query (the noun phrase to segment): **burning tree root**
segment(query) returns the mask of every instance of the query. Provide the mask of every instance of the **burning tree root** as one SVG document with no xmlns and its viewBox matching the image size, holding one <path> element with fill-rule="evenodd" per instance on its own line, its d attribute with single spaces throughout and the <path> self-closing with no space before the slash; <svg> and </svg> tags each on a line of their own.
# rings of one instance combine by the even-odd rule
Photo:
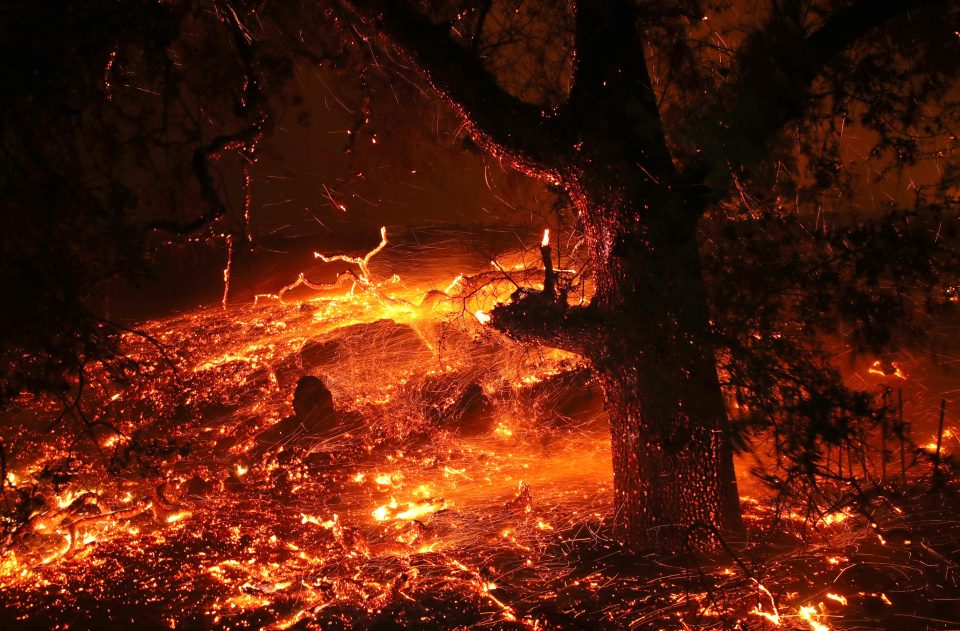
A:
<svg viewBox="0 0 960 631">
<path fill-rule="evenodd" d="M 98 493 L 86 492 L 71 500 L 65 507 L 44 510 L 33 515 L 16 529 L 8 539 L 2 549 L 24 559 L 34 556 L 38 547 L 38 539 L 58 535 L 64 543 L 51 552 L 40 555 L 39 559 L 27 564 L 32 569 L 55 562 L 59 559 L 73 557 L 85 544 L 98 539 L 90 530 L 105 530 L 137 517 L 150 510 L 159 523 L 172 523 L 186 515 L 182 506 L 166 497 L 164 493 L 164 484 L 153 488 L 150 493 L 126 507 L 113 510 L 105 508 L 103 497 Z"/>
</svg>

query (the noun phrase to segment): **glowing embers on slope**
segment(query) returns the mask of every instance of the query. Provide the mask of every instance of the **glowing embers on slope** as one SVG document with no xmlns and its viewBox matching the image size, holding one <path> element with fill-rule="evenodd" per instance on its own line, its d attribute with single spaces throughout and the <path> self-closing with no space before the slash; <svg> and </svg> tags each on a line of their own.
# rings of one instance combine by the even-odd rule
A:
<svg viewBox="0 0 960 631">
<path fill-rule="evenodd" d="M 473 627 L 578 625 L 677 628 L 737 621 L 813 629 L 813 623 L 839 628 L 818 604 L 836 607 L 840 588 L 831 582 L 851 564 L 830 541 L 771 560 L 755 571 L 781 602 L 776 604 L 736 567 L 704 568 L 705 581 L 725 596 L 720 605 L 711 601 L 692 569 L 662 563 L 649 573 L 626 572 L 618 547 L 607 537 L 611 487 L 609 435 L 603 423 L 548 426 L 541 413 L 560 388 L 552 378 L 578 369 L 576 357 L 546 349 L 518 347 L 495 338 L 472 317 L 512 291 L 508 283 L 467 299 L 481 281 L 466 274 L 456 279 L 445 267 L 435 282 L 416 286 L 389 279 L 374 289 L 359 282 L 289 302 L 269 301 L 194 312 L 148 325 L 148 332 L 174 350 L 187 370 L 148 373 L 117 397 L 105 392 L 110 414 L 125 421 L 123 437 L 97 444 L 132 467 L 142 458 L 150 472 L 124 470 L 124 476 L 160 476 L 181 502 L 80 533 L 81 551 L 38 566 L 13 556 L 0 557 L 0 583 L 20 614 L 83 626 L 76 613 L 93 602 L 107 603 L 96 615 L 117 615 L 104 610 L 120 596 L 130 612 L 160 612 L 169 626 L 227 628 L 374 625 L 383 621 Z M 322 375 L 347 421 L 330 435 L 313 435 L 297 427 L 261 450 L 257 437 L 289 416 L 296 379 L 305 372 Z M 468 438 L 427 414 L 474 383 L 494 407 L 490 431 Z M 88 475 L 73 481 L 54 506 L 69 506 L 85 488 L 96 488 L 109 507 L 137 506 L 151 494 L 114 486 L 109 479 Z M 864 546 L 877 544 L 872 533 L 854 513 L 836 512 L 814 524 L 820 531 Z M 311 341 L 330 342 L 332 360 L 321 368 L 305 368 L 303 348 Z M 402 369 L 391 359 L 411 354 L 390 335 L 400 328 L 428 350 Z M 757 502 L 745 506 L 752 524 L 770 523 L 772 509 Z M 39 468 L 69 453 L 66 447 L 37 462 Z M 843 588 L 852 608 L 858 605 L 857 590 Z M 144 358 L 151 352 L 146 344 L 135 349 Z M 125 622 L 105 616 L 102 625 Z M 57 553 L 67 541 L 57 534 Z M 799 514 L 788 522 L 800 528 Z"/>
<path fill-rule="evenodd" d="M 181 437 L 190 450 L 159 451 L 156 464 L 184 496 L 184 504 L 110 533 L 86 557 L 41 569 L 53 577 L 57 571 L 97 574 L 100 554 L 120 555 L 128 565 L 147 554 L 178 560 L 171 580 L 184 589 L 210 594 L 204 606 L 212 626 L 242 625 L 246 615 L 266 617 L 275 629 L 335 608 L 358 606 L 372 612 L 384 607 L 400 594 L 447 593 L 499 621 L 518 618 L 513 607 L 475 558 L 487 547 L 485 531 L 496 533 L 508 522 L 521 568 L 537 567 L 532 555 L 542 537 L 556 536 L 542 525 L 560 528 L 565 519 L 542 511 L 516 514 L 503 511 L 504 496 L 512 498 L 519 479 L 530 479 L 548 508 L 557 501 L 608 503 L 609 460 L 605 457 L 606 435 L 579 437 L 575 446 L 556 444 L 549 457 L 493 435 L 462 441 L 413 417 L 437 383 L 452 394 L 487 374 L 482 391 L 513 397 L 522 375 L 559 374 L 576 366 L 569 357 L 490 344 L 478 355 L 475 339 L 459 332 L 445 342 L 449 365 L 440 371 L 432 361 L 423 366 L 426 383 L 379 360 L 382 343 L 369 355 L 350 358 L 370 371 L 371 382 L 348 380 L 341 360 L 339 372 L 328 377 L 338 405 L 364 414 L 365 424 L 333 437 L 295 440 L 263 459 L 250 458 L 257 432 L 272 425 L 289 409 L 290 383 L 275 367 L 300 353 L 305 339 L 383 317 L 383 302 L 364 291 L 348 298 L 315 298 L 298 305 L 261 305 L 233 309 L 230 320 L 215 312 L 197 312 L 156 324 L 157 333 L 196 369 L 138 384 L 110 403 L 125 410 L 148 406 L 128 435 L 140 432 Z M 336 492 L 338 517 L 312 517 Z M 379 387 L 394 394 L 382 403 L 365 403 L 364 393 Z M 533 418 L 524 424 L 511 420 L 511 431 L 538 434 Z M 391 559 L 422 556 L 416 568 L 393 566 Z M 123 451 L 139 443 L 126 437 L 110 442 L 110 449 Z M 197 554 L 191 541 L 194 536 L 210 543 Z M 370 512 L 386 504 L 384 520 L 375 520 Z M 23 572 L 15 560 L 5 561 L 10 574 Z M 225 533 L 224 524 L 237 525 L 237 535 Z M 95 590 L 109 590 L 106 584 L 95 582 Z M 186 401 L 183 411 L 171 402 Z M 459 357 L 467 349 L 470 363 Z M 219 569 L 198 573 L 198 567 Z"/>
<path fill-rule="evenodd" d="M 403 467 L 383 474 L 360 469 L 344 477 L 347 487 L 374 494 L 404 489 L 405 496 L 424 496 L 428 499 L 405 502 L 388 501 L 383 521 L 372 519 L 373 527 L 360 527 L 355 510 L 346 518 L 338 514 L 328 516 L 300 513 L 299 524 L 330 536 L 314 537 L 311 545 L 282 540 L 274 534 L 255 538 L 246 558 L 233 558 L 217 564 L 211 571 L 232 595 L 222 597 L 207 609 L 216 624 L 223 624 L 246 613 L 262 615 L 268 610 L 275 621 L 273 628 L 282 628 L 293 618 L 332 615 L 336 607 L 361 606 L 368 612 L 377 612 L 395 599 L 414 601 L 427 593 L 452 593 L 462 601 L 472 599 L 504 621 L 522 620 L 514 607 L 500 595 L 498 583 L 470 557 L 486 554 L 489 545 L 483 533 L 498 528 L 510 533 L 506 540 L 510 544 L 501 554 L 516 548 L 521 568 L 537 569 L 541 537 L 549 533 L 547 517 L 530 510 L 526 499 L 521 503 L 529 510 L 509 510 L 496 501 L 491 509 L 478 509 L 478 501 L 489 501 L 490 493 L 475 488 L 474 479 L 488 470 L 509 481 L 513 471 L 529 472 L 532 459 L 477 450 L 466 452 L 461 468 L 450 467 L 439 456 L 453 457 L 448 443 L 425 459 L 414 453 L 393 454 L 392 464 Z M 474 493 L 464 496 L 466 513 L 462 514 L 447 502 L 430 498 L 444 479 L 453 487 L 463 483 Z M 264 563 L 263 556 L 274 557 L 283 549 L 288 559 L 284 564 Z M 505 489 L 495 477 L 480 486 L 490 486 L 495 498 Z M 557 463 L 547 460 L 538 476 L 555 475 Z M 287 614 L 286 604 L 295 597 L 300 604 L 297 610 Z M 380 575 L 381 570 L 399 564 L 394 574 Z M 590 488 L 581 478 L 569 478 L 581 484 L 581 492 Z M 446 510 L 447 518 L 435 517 Z M 338 568 L 333 574 L 323 568 Z M 545 492 L 554 485 L 544 483 Z M 406 483 L 414 479 L 431 481 Z M 519 459 L 512 469 L 506 466 Z"/>
<path fill-rule="evenodd" d="M 829 626 L 820 622 L 821 616 L 817 609 L 811 606 L 801 606 L 798 611 L 798 617 L 807 623 L 812 631 L 831 631 Z"/>
</svg>

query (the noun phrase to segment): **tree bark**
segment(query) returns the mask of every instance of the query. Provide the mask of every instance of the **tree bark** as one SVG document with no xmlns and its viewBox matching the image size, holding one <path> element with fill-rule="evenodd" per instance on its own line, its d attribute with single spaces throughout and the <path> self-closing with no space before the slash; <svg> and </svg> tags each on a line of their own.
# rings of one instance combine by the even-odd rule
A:
<svg viewBox="0 0 960 631">
<path fill-rule="evenodd" d="M 596 294 L 591 306 L 599 312 L 603 331 L 585 351 L 598 373 L 605 393 L 611 431 L 615 497 L 614 525 L 618 539 L 633 548 L 672 551 L 716 549 L 721 538 L 739 537 L 743 530 L 724 401 L 718 378 L 694 221 L 679 197 L 642 184 L 630 190 L 602 188 L 576 197 L 592 254 Z M 640 199 L 646 201 L 635 210 L 630 202 Z"/>
<path fill-rule="evenodd" d="M 636 175 L 629 166 L 610 168 L 609 161 L 593 178 L 583 170 L 567 179 L 584 228 L 593 265 L 595 293 L 588 307 L 570 307 L 561 297 L 543 292 L 517 291 L 511 302 L 493 309 L 491 324 L 516 339 L 546 344 L 580 353 L 591 361 L 603 387 L 611 429 L 615 495 L 614 524 L 617 539 L 633 549 L 671 552 L 716 550 L 722 539 L 735 540 L 744 534 L 724 398 L 720 387 L 696 232 L 696 208 L 671 186 Z"/>
</svg>

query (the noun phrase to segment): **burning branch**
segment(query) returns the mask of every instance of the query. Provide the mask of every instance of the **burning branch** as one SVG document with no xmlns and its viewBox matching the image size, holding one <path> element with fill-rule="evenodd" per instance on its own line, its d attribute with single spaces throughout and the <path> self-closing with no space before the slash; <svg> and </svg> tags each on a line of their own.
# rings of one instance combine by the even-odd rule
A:
<svg viewBox="0 0 960 631">
<path fill-rule="evenodd" d="M 327 256 L 318 252 L 313 253 L 314 258 L 318 258 L 326 263 L 341 261 L 357 265 L 360 270 L 360 276 L 351 270 L 340 274 L 333 283 L 316 283 L 309 280 L 305 274 L 301 272 L 296 280 L 280 289 L 276 294 L 257 294 L 254 298 L 255 305 L 262 298 L 274 298 L 282 303 L 284 294 L 300 286 L 305 286 L 316 291 L 320 291 L 337 288 L 342 284 L 344 279 L 351 277 L 362 285 L 375 289 L 379 286 L 374 282 L 368 265 L 372 258 L 384 249 L 388 243 L 385 226 L 380 229 L 381 239 L 380 243 L 363 257 L 352 257 L 345 255 L 339 255 Z"/>
<path fill-rule="evenodd" d="M 547 296 L 556 299 L 555 278 L 555 273 L 552 262 L 549 234 L 549 229 L 545 229 L 540 248 L 542 258 L 544 265 L 544 282 L 543 293 Z"/>
<path fill-rule="evenodd" d="M 223 271 L 224 289 L 221 303 L 224 310 L 226 310 L 229 296 L 232 273 L 233 251 L 233 237 L 231 233 L 226 236 L 227 250 L 227 256 L 226 265 Z"/>
<path fill-rule="evenodd" d="M 580 354 L 584 353 L 601 330 L 597 313 L 590 307 L 569 306 L 550 299 L 541 292 L 523 289 L 512 294 L 510 303 L 498 305 L 489 312 L 489 325 L 518 341 L 530 343 L 537 343 Z"/>
<path fill-rule="evenodd" d="M 357 265 L 362 273 L 360 279 L 364 284 L 373 285 L 371 274 L 368 265 L 371 259 L 385 248 L 388 243 L 385 226 L 380 229 L 381 239 L 381 243 L 372 250 L 367 253 L 363 258 L 357 257 L 351 257 L 344 255 L 336 255 L 328 257 L 323 254 L 318 252 L 314 252 L 314 258 L 318 258 L 327 263 L 337 261 L 341 261 Z"/>
<path fill-rule="evenodd" d="M 544 267 L 543 290 L 519 287 L 512 293 L 510 303 L 498 305 L 486 315 L 489 319 L 484 322 L 506 334 L 517 341 L 543 344 L 564 350 L 581 354 L 595 342 L 595 338 L 601 329 L 597 312 L 589 306 L 570 306 L 567 301 L 568 278 L 561 279 L 565 283 L 558 283 L 557 271 L 553 265 L 549 229 L 545 229 L 539 248 Z"/>
<path fill-rule="evenodd" d="M 315 291 L 323 291 L 337 288 L 344 284 L 345 279 L 353 278 L 356 282 L 361 279 L 353 271 L 348 271 L 338 275 L 335 281 L 331 283 L 315 283 L 309 280 L 304 273 L 300 273 L 295 281 L 283 287 L 275 294 L 258 294 L 254 296 L 254 304 L 257 304 L 261 298 L 272 298 L 282 302 L 284 294 L 300 286 L 304 286 Z"/>
</svg>

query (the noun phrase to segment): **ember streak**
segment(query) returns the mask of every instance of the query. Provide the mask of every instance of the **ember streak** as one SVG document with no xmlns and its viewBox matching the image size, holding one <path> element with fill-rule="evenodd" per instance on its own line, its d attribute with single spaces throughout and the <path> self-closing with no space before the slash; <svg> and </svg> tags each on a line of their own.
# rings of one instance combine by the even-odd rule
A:
<svg viewBox="0 0 960 631">
<path fill-rule="evenodd" d="M 498 628 L 552 628 L 558 625 L 728 628 L 739 621 L 753 628 L 841 629 L 880 603 L 885 607 L 927 583 L 932 577 L 905 562 L 912 555 L 934 555 L 959 529 L 922 543 L 900 535 L 912 528 L 902 508 L 879 501 L 859 515 L 851 509 L 813 516 L 791 509 L 775 529 L 771 503 L 746 494 L 742 505 L 756 543 L 740 557 L 700 568 L 692 559 L 636 565 L 610 537 L 612 488 L 609 436 L 602 410 L 569 404 L 597 394 L 595 385 L 581 379 L 583 360 L 566 352 L 514 345 L 469 314 L 483 313 L 514 288 L 503 277 L 477 285 L 489 272 L 468 270 L 452 279 L 422 266 L 411 274 L 415 281 L 377 277 L 375 256 L 389 256 L 385 229 L 380 247 L 361 257 L 317 255 L 362 268 L 361 277 L 311 293 L 193 312 L 145 324 L 144 333 L 174 352 L 180 371 L 170 371 L 156 348 L 137 334 L 125 336 L 126 349 L 144 365 L 139 378 L 119 391 L 92 374 L 83 405 L 98 417 L 121 419 L 114 427 L 97 427 L 95 445 L 50 436 L 25 423 L 15 438 L 18 453 L 41 454 L 10 466 L 5 500 L 29 496 L 31 517 L 5 550 L 0 571 L 6 612 L 28 626 L 103 627 L 130 625 L 178 628 L 325 628 L 392 624 L 414 626 L 488 625 Z M 303 372 L 320 374 L 333 394 L 337 425 L 311 434 L 305 422 L 284 433 L 270 433 L 290 412 L 290 392 Z M 543 277 L 534 246 L 498 261 L 517 278 Z M 902 578 L 879 587 L 856 570 L 896 567 Z M 475 383 L 486 406 L 457 409 L 457 398 Z M 68 464 L 82 450 L 87 458 Z"/>
</svg>

